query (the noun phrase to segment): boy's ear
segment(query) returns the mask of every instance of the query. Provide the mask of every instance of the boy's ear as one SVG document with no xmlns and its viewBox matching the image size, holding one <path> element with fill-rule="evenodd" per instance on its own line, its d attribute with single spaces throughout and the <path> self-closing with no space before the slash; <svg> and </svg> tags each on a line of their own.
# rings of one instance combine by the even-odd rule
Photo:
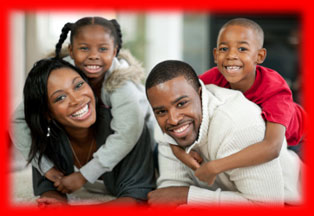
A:
<svg viewBox="0 0 314 216">
<path fill-rule="evenodd" d="M 73 48 L 71 44 L 69 44 L 68 47 L 68 51 L 71 58 L 73 59 Z"/>
<path fill-rule="evenodd" d="M 213 51 L 213 55 L 215 64 L 217 64 L 217 55 L 216 57 L 217 53 L 217 48 L 214 48 Z"/>
<path fill-rule="evenodd" d="M 267 54 L 267 50 L 264 48 L 262 48 L 258 50 L 257 63 L 258 64 L 262 64 L 266 58 Z"/>
</svg>

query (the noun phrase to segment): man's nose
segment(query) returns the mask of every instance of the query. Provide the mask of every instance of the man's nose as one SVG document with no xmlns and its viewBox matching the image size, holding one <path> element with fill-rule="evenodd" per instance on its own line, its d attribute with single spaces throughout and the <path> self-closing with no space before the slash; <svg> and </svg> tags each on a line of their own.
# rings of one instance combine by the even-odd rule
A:
<svg viewBox="0 0 314 216">
<path fill-rule="evenodd" d="M 168 124 L 175 125 L 177 125 L 181 119 L 181 114 L 176 110 L 170 110 L 168 113 Z"/>
</svg>

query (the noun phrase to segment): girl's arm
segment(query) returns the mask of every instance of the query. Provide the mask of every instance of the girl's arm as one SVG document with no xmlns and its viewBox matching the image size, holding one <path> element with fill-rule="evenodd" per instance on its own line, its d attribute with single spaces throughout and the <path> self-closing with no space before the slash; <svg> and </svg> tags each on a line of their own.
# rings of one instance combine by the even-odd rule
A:
<svg viewBox="0 0 314 216">
<path fill-rule="evenodd" d="M 249 146 L 242 150 L 227 157 L 211 161 L 204 164 L 198 169 L 196 170 L 195 175 L 201 180 L 207 182 L 211 185 L 214 181 L 216 176 L 217 175 L 222 172 L 237 168 L 252 166 L 257 165 L 271 161 L 279 156 L 283 141 L 285 137 L 285 127 L 280 124 L 266 121 L 266 130 L 264 140 Z"/>
<path fill-rule="evenodd" d="M 17 108 L 14 113 L 11 121 L 11 125 L 12 131 L 10 131 L 10 136 L 14 145 L 27 161 L 29 153 L 31 146 L 31 139 L 30 130 L 25 120 L 24 113 L 24 103 L 21 103 Z M 55 182 L 55 180 L 63 176 L 63 174 L 55 168 L 52 166 L 54 166 L 52 162 L 44 156 L 43 155 L 41 162 L 40 167 L 36 159 L 32 159 L 31 163 L 39 172 L 39 173 L 47 178 L 52 181 Z"/>
<path fill-rule="evenodd" d="M 110 102 L 112 118 L 110 126 L 113 131 L 113 134 L 109 135 L 104 144 L 93 155 L 93 159 L 81 168 L 80 171 L 87 181 L 91 183 L 95 182 L 103 173 L 111 171 L 134 147 L 142 133 L 146 123 L 145 114 L 145 106 L 149 107 L 144 91 L 141 91 L 133 82 L 129 81 L 122 86 L 110 94 Z M 147 142 L 147 145 L 152 145 L 151 143 Z M 153 138 L 153 134 L 149 135 Z"/>
</svg>

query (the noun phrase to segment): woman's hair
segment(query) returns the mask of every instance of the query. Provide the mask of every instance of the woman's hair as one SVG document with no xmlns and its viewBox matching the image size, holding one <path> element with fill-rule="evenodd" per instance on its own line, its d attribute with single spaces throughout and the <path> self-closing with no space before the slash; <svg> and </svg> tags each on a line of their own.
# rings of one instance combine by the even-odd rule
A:
<svg viewBox="0 0 314 216">
<path fill-rule="evenodd" d="M 62 126 L 54 120 L 49 120 L 48 115 L 49 117 L 48 98 L 47 89 L 48 77 L 53 70 L 64 68 L 69 68 L 75 71 L 87 82 L 87 79 L 83 72 L 69 63 L 65 61 L 55 58 L 49 58 L 40 60 L 34 64 L 33 68 L 30 71 L 26 79 L 23 91 L 24 97 L 24 109 L 25 119 L 28 126 L 30 128 L 32 141 L 31 148 L 29 153 L 28 164 L 35 158 L 39 166 L 43 155 L 44 155 L 50 159 L 58 169 L 63 170 L 63 165 L 64 161 L 60 155 L 60 147 L 64 142 L 65 132 Z M 50 126 L 50 136 L 47 136 L 48 128 Z"/>
<path fill-rule="evenodd" d="M 74 23 L 66 23 L 62 29 L 62 31 L 60 35 L 58 43 L 57 42 L 56 47 L 55 54 L 56 52 L 56 57 L 60 57 L 60 53 L 62 48 L 62 45 L 66 39 L 69 31 L 71 32 L 70 37 L 70 41 L 71 45 L 73 43 L 73 39 L 77 33 L 78 33 L 80 28 L 89 25 L 100 25 L 109 30 L 110 31 L 110 35 L 114 38 L 114 45 L 117 46 L 117 51 L 116 55 L 117 57 L 122 46 L 122 35 L 120 26 L 116 20 L 115 19 L 109 20 L 106 19 L 101 17 L 85 17 L 80 19 Z"/>
</svg>

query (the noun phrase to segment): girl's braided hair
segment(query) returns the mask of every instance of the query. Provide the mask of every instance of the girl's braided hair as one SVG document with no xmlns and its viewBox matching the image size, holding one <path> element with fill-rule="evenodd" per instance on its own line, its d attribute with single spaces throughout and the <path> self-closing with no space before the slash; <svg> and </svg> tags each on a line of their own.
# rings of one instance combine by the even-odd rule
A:
<svg viewBox="0 0 314 216">
<path fill-rule="evenodd" d="M 55 54 L 56 58 L 61 58 L 60 54 L 62 47 L 63 44 L 67 37 L 69 31 L 71 32 L 70 39 L 70 43 L 72 44 L 74 36 L 76 35 L 80 28 L 89 25 L 100 25 L 109 30 L 110 35 L 114 38 L 114 44 L 117 48 L 117 53 L 116 55 L 117 57 L 122 46 L 122 36 L 121 29 L 119 24 L 115 19 L 109 20 L 106 19 L 101 17 L 85 17 L 80 19 L 74 23 L 66 23 L 62 29 L 59 39 L 58 44 L 57 42 L 56 47 Z"/>
</svg>

